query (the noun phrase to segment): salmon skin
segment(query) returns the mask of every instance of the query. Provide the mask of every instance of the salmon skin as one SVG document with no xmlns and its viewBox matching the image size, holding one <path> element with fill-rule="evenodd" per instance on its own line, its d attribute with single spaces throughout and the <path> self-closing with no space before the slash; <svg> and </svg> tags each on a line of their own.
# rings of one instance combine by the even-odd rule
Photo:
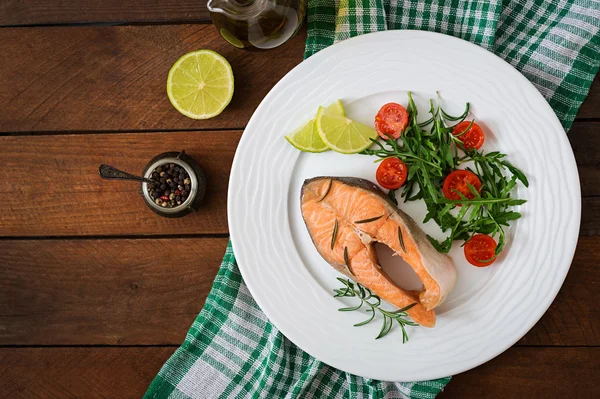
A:
<svg viewBox="0 0 600 399">
<path fill-rule="evenodd" d="M 382 299 L 399 308 L 418 303 L 406 312 L 417 323 L 426 327 L 434 327 L 436 318 L 434 308 L 442 303 L 453 288 L 456 280 L 456 268 L 450 257 L 437 251 L 431 244 L 425 234 L 412 218 L 399 209 L 377 186 L 368 180 L 350 177 L 315 177 L 304 182 L 301 192 L 301 211 L 310 236 L 320 255 L 337 270 L 358 283 L 368 288 Z M 379 242 L 389 247 L 413 268 L 423 284 L 421 292 L 405 290 L 393 282 L 382 269 L 377 259 L 374 242 Z"/>
</svg>

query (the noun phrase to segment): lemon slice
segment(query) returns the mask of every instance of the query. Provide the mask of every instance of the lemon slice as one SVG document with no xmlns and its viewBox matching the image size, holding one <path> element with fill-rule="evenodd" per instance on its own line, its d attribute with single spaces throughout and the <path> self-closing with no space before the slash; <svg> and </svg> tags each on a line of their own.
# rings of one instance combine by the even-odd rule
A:
<svg viewBox="0 0 600 399">
<path fill-rule="evenodd" d="M 234 89 L 234 79 L 231 67 L 225 58 L 213 51 L 204 49 L 185 54 L 175 62 L 169 72 L 167 80 L 167 94 L 172 105 L 181 113 L 193 119 L 207 119 L 219 115 L 231 101 Z"/>
<path fill-rule="evenodd" d="M 305 152 L 312 152 L 316 153 L 323 152 L 329 149 L 329 148 L 322 140 L 317 130 L 314 119 L 312 119 L 285 137 L 288 142 L 293 146 L 298 149 Z M 338 100 L 325 108 L 326 112 L 341 115 L 345 115 L 345 111 L 341 101 Z"/>
<path fill-rule="evenodd" d="M 375 129 L 352 120 L 342 115 L 326 112 L 324 108 L 320 106 L 315 122 L 319 134 L 324 143 L 333 150 L 340 153 L 348 154 L 352 154 L 360 152 L 368 148 L 372 145 L 371 139 L 376 139 L 378 135 Z"/>
</svg>

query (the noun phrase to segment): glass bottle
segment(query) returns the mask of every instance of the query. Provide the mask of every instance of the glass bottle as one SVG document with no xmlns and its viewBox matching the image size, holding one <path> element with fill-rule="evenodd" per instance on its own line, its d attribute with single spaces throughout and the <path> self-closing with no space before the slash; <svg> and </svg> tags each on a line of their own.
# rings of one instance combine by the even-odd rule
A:
<svg viewBox="0 0 600 399">
<path fill-rule="evenodd" d="M 235 47 L 247 49 L 269 49 L 274 48 L 286 42 L 299 30 L 306 12 L 306 0 L 208 0 L 208 8 L 215 26 L 223 38 Z"/>
</svg>

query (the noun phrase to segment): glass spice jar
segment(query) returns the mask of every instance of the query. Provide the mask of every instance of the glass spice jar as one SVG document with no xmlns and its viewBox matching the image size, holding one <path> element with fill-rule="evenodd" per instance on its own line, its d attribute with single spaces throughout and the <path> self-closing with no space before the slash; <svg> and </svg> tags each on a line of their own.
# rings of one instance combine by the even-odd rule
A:
<svg viewBox="0 0 600 399">
<path fill-rule="evenodd" d="M 141 194 L 146 204 L 152 211 L 161 216 L 172 218 L 181 217 L 198 210 L 206 192 L 207 186 L 206 175 L 204 171 L 197 162 L 183 151 L 179 152 L 168 152 L 162 153 L 153 158 L 146 166 L 143 172 L 142 176 L 148 179 L 152 179 L 152 175 L 157 167 L 167 165 L 173 164 L 185 170 L 190 180 L 189 196 L 179 205 L 171 207 L 165 207 L 157 203 L 151 192 L 148 182 L 142 182 Z"/>
</svg>

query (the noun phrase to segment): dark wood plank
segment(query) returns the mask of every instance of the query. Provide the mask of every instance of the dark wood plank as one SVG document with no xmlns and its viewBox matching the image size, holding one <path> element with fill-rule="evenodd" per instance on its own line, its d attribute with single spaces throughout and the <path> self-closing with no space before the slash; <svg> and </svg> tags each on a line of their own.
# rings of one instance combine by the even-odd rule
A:
<svg viewBox="0 0 600 399">
<path fill-rule="evenodd" d="M 597 370 L 600 366 L 600 348 L 523 348 L 513 347 L 496 358 L 479 367 L 453 377 L 446 389 L 439 395 L 439 399 L 461 398 L 459 399 L 480 398 L 542 398 L 551 399 L 576 398 L 580 399 L 591 398 L 597 398 L 600 375 Z"/>
<path fill-rule="evenodd" d="M 44 0 L 19 0 L 0 2 L 0 26 L 49 24 L 87 23 L 110 22 L 116 23 L 131 22 L 153 22 L 210 21 L 210 16 L 206 6 L 207 0 L 105 0 L 101 2 L 90 0 L 64 0 L 60 1 Z"/>
<path fill-rule="evenodd" d="M 581 185 L 581 192 L 583 197 L 600 197 L 600 164 L 598 165 L 582 165 L 578 167 L 579 177 Z"/>
<path fill-rule="evenodd" d="M 0 163 L 3 173 L 11 179 L 0 179 L 0 192 L 4 207 L 0 236 L 131 235 L 145 234 L 152 235 L 203 233 L 227 233 L 226 200 L 229 173 L 233 157 L 241 132 L 227 131 L 130 134 L 99 134 L 44 136 L 0 136 Z M 157 154 L 167 151 L 177 151 L 183 149 L 206 169 L 209 185 L 203 206 L 198 212 L 176 219 L 163 218 L 155 214 L 146 206 L 138 192 L 140 185 L 135 182 L 102 180 L 98 175 L 98 166 L 103 162 L 133 173 L 141 173 L 148 162 Z"/>
<path fill-rule="evenodd" d="M 0 292 L 4 293 L 0 298 L 0 345 L 139 344 L 179 344 L 199 311 L 208 293 L 224 252 L 227 239 L 191 238 L 187 239 L 26 240 L 0 240 Z M 600 345 L 600 312 L 597 306 L 600 300 L 600 268 L 600 237 L 581 238 L 570 273 L 556 300 L 538 324 L 520 341 L 519 345 Z"/>
<path fill-rule="evenodd" d="M 99 398 L 140 399 L 159 369 L 176 349 L 172 347 L 139 347 L 135 348 L 0 348 L 0 391 L 3 397 L 16 399 Z"/>
<path fill-rule="evenodd" d="M 267 52 L 248 52 L 235 48 L 223 40 L 212 25 L 155 25 L 150 26 L 0 29 L 0 52 L 11 55 L 0 62 L 0 132 L 47 131 L 113 131 L 151 129 L 180 129 L 243 128 L 259 103 L 267 93 L 289 70 L 302 61 L 305 36 L 304 30 L 287 44 Z M 171 106 L 165 91 L 166 78 L 170 67 L 184 53 L 206 47 L 219 52 L 231 63 L 235 78 L 235 93 L 231 103 L 220 116 L 204 121 L 192 120 L 180 114 Z"/>
<path fill-rule="evenodd" d="M 600 118 L 600 75 L 597 75 L 590 89 L 588 96 L 582 105 L 577 115 L 577 118 Z"/>
<path fill-rule="evenodd" d="M 600 237 L 580 237 L 570 270 L 562 287 L 549 309 L 536 325 L 519 341 L 517 345 L 541 345 L 570 346 L 600 345 L 600 310 L 596 305 L 600 300 L 600 272 L 597 267 L 600 263 Z"/>
<path fill-rule="evenodd" d="M 172 353 L 175 348 L 143 347 L 136 348 L 0 348 L 0 390 L 7 397 L 22 399 L 35 397 L 41 399 L 62 397 L 109 398 L 141 398 L 155 374 Z M 445 399 L 456 398 L 507 398 L 524 397 L 553 399 L 574 398 L 583 399 L 596 397 L 600 376 L 597 371 L 600 366 L 600 348 L 532 348 L 514 347 L 484 365 L 453 377 L 450 383 L 438 397 Z"/>
<path fill-rule="evenodd" d="M 53 236 L 94 235 L 227 233 L 226 206 L 227 185 L 230 167 L 241 132 L 223 131 L 168 133 L 13 136 L 0 137 L 0 166 L 11 179 L 0 179 L 0 191 L 5 211 L 0 236 Z M 204 207 L 197 213 L 181 219 L 167 219 L 156 216 L 145 205 L 137 192 L 137 183 L 100 180 L 97 174 L 98 164 L 108 163 L 133 173 L 140 173 L 151 158 L 160 152 L 184 149 L 206 168 L 211 183 Z M 578 160 L 583 194 L 592 197 L 583 199 L 582 235 L 599 235 L 600 217 L 600 159 L 596 159 L 600 142 L 592 131 L 599 123 L 578 123 L 569 136 Z"/>
<path fill-rule="evenodd" d="M 171 239 L 139 239 L 12 241 L 0 240 L 0 345 L 36 345 L 111 344 L 178 344 L 182 342 L 188 329 L 201 309 L 217 272 L 227 244 L 227 238 Z"/>
<path fill-rule="evenodd" d="M 578 165 L 600 165 L 600 151 L 597 150 L 600 148 L 600 136 L 598 133 L 600 130 L 600 122 L 576 121 L 567 135 L 571 145 Z"/>
<path fill-rule="evenodd" d="M 600 235 L 600 197 L 590 197 L 582 199 L 582 216 L 580 230 L 580 236 L 596 236 Z"/>
</svg>

